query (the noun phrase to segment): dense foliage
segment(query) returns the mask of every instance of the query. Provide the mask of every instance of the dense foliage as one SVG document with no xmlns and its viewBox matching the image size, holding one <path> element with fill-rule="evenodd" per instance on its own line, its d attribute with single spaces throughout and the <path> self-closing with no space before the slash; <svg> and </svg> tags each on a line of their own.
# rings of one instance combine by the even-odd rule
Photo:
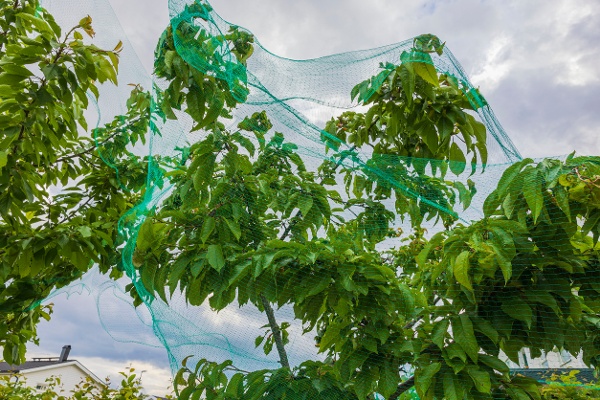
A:
<svg viewBox="0 0 600 400">
<path fill-rule="evenodd" d="M 86 17 L 66 32 L 57 25 L 53 17 L 40 6 L 37 0 L 2 0 L 0 4 L 0 321 L 0 343 L 5 361 L 17 363 L 24 360 L 26 342 L 35 338 L 35 325 L 42 318 L 49 318 L 49 307 L 36 307 L 53 289 L 65 286 L 80 277 L 95 263 L 105 272 L 121 261 L 113 249 L 118 245 L 117 220 L 136 202 L 135 189 L 143 185 L 145 167 L 142 162 L 132 163 L 125 146 L 144 139 L 148 123 L 150 97 L 139 88 L 135 88 L 129 101 L 129 114 L 95 130 L 90 134 L 84 111 L 97 100 L 99 84 L 116 84 L 120 42 L 112 50 L 100 49 L 83 36 L 94 37 L 91 18 Z M 128 169 L 117 178 L 114 168 L 128 163 Z M 114 267 L 113 277 L 121 273 Z M 123 191 L 124 186 L 131 188 L 133 192 Z"/>
</svg>

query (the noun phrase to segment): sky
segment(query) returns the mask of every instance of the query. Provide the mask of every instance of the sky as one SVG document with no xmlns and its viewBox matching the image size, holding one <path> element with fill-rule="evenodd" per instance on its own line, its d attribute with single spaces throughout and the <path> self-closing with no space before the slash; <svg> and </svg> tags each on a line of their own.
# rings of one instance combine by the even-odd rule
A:
<svg viewBox="0 0 600 400">
<path fill-rule="evenodd" d="M 460 62 L 474 85 L 479 88 L 522 155 L 536 157 L 564 155 L 576 150 L 579 154 L 600 155 L 600 137 L 596 129 L 600 124 L 600 0 L 439 0 L 372 0 L 368 2 L 356 0 L 335 1 L 331 0 L 213 0 L 212 5 L 223 18 L 252 31 L 263 46 L 278 55 L 294 59 L 307 59 L 338 53 L 377 47 L 401 41 L 423 33 L 432 33 L 440 37 Z M 161 394 L 170 376 L 166 354 L 157 341 L 143 335 L 151 335 L 151 331 L 131 329 L 129 340 L 153 342 L 153 347 L 115 341 L 105 330 L 98 316 L 95 295 L 73 295 L 67 300 L 64 295 L 51 300 L 56 304 L 53 320 L 40 326 L 41 347 L 31 349 L 31 355 L 58 355 L 63 344 L 73 344 L 72 355 L 100 376 L 112 374 L 130 364 L 145 372 L 142 380 L 149 393 Z M 111 0 L 111 4 L 145 69 L 151 70 L 154 44 L 169 20 L 166 0 Z M 136 317 L 125 303 L 122 309 L 104 310 L 104 319 L 111 315 L 124 324 L 116 330 L 127 333 L 127 323 Z M 232 329 L 238 329 L 253 321 L 239 321 Z"/>
</svg>

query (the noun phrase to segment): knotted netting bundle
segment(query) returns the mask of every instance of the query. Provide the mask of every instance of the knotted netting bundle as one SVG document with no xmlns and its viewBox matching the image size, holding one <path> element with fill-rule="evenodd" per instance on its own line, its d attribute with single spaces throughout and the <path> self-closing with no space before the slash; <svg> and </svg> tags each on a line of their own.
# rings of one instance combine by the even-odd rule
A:
<svg viewBox="0 0 600 400">
<path fill-rule="evenodd" d="M 169 354 L 179 398 L 266 399 L 391 399 L 402 398 L 443 399 L 540 399 L 550 379 L 561 383 L 560 390 L 577 392 L 583 384 L 575 375 L 555 376 L 547 363 L 555 357 L 564 364 L 595 368 L 599 356 L 600 290 L 597 238 L 600 232 L 600 158 L 572 156 L 540 160 L 522 159 L 479 90 L 473 87 L 449 49 L 435 35 L 425 34 L 398 44 L 301 61 L 278 57 L 262 47 L 252 33 L 222 19 L 207 1 L 169 1 L 170 23 L 157 43 L 153 75 L 145 77 L 127 42 L 120 56 L 118 85 L 102 84 L 97 102 L 99 121 L 93 135 L 99 156 L 114 172 L 115 185 L 131 195 L 136 204 L 120 217 L 112 270 L 113 281 L 96 274 L 83 283 L 99 295 L 99 311 L 109 332 L 117 339 L 151 343 L 157 339 Z M 96 37 L 111 44 L 122 31 L 113 29 L 106 3 L 87 1 L 81 8 L 93 17 Z M 139 308 L 126 321 L 109 310 L 129 301 Z M 144 331 L 139 338 L 128 337 L 136 317 Z M 537 362 L 543 371 L 537 376 L 523 369 Z M 62 6 L 48 0 L 49 11 Z M 145 134 L 149 146 L 140 145 Z"/>
</svg>

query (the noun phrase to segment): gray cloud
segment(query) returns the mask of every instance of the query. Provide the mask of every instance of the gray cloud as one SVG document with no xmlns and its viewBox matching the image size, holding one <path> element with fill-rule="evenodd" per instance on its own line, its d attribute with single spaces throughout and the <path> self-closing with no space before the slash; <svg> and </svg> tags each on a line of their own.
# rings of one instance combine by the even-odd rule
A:
<svg viewBox="0 0 600 400">
<path fill-rule="evenodd" d="M 328 0 L 299 2 L 276 0 L 225 0 L 213 3 L 216 11 L 226 20 L 250 29 L 267 49 L 279 55 L 295 59 L 306 59 L 335 53 L 375 47 L 401 41 L 422 33 L 434 33 L 444 40 L 491 104 L 500 120 L 523 154 L 540 156 L 561 154 L 573 150 L 588 154 L 600 153 L 600 146 L 594 138 L 592 127 L 600 124 L 600 115 L 595 111 L 600 105 L 600 72 L 596 66 L 600 60 L 600 2 L 586 2 L 575 7 L 567 0 L 544 2 L 537 0 L 500 2 L 477 0 L 437 1 L 399 1 L 379 0 L 366 3 L 356 0 L 339 1 Z M 113 5 L 127 33 L 147 68 L 151 68 L 154 41 L 168 21 L 165 2 L 156 0 L 135 0 L 120 2 L 113 0 Z"/>
</svg>

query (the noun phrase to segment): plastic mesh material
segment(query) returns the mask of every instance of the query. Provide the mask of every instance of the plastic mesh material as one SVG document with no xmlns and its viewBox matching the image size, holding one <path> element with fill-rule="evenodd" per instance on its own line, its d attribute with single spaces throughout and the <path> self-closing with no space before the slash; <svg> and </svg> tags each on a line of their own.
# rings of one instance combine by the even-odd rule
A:
<svg viewBox="0 0 600 400">
<path fill-rule="evenodd" d="M 446 46 L 439 52 L 415 52 L 415 39 L 374 49 L 340 54 L 309 60 L 294 60 L 278 57 L 262 47 L 255 37 L 252 44 L 253 51 L 244 64 L 228 42 L 219 40 L 237 27 L 225 21 L 205 2 L 170 0 L 169 5 L 171 26 L 157 45 L 157 63 L 180 57 L 184 64 L 170 65 L 171 69 L 186 68 L 192 78 L 196 74 L 211 77 L 226 83 L 232 100 L 240 103 L 227 112 L 219 112 L 220 129 L 231 132 L 239 131 L 243 139 L 260 148 L 260 140 L 250 132 L 237 128 L 249 117 L 265 112 L 273 126 L 265 135 L 266 142 L 272 143 L 278 131 L 292 151 L 302 159 L 308 173 L 319 174 L 318 168 L 328 159 L 335 168 L 334 181 L 329 184 L 329 190 L 338 190 L 344 211 L 340 214 L 350 220 L 361 213 L 363 205 L 352 206 L 352 187 L 347 191 L 344 179 L 359 176 L 396 194 L 381 197 L 381 204 L 393 212 L 400 196 L 415 200 L 423 209 L 427 238 L 457 223 L 466 226 L 484 216 L 484 201 L 496 187 L 506 169 L 522 158 L 484 98 L 469 82 L 464 71 Z M 147 152 L 151 161 L 143 201 L 122 218 L 120 229 L 127 241 L 123 251 L 123 264 L 128 279 L 114 282 L 92 274 L 70 289 L 85 287 L 98 293 L 100 314 L 107 331 L 118 340 L 165 346 L 173 371 L 179 369 L 183 360 L 189 355 L 219 362 L 230 359 L 237 368 L 248 371 L 279 366 L 277 351 L 265 355 L 261 347 L 254 348 L 254 338 L 263 334 L 267 318 L 252 302 L 239 306 L 235 302 L 216 313 L 206 299 L 201 306 L 191 306 L 185 293 L 193 289 L 177 285 L 164 299 L 152 289 L 143 272 L 148 266 L 138 261 L 140 244 L 138 238 L 145 222 L 174 209 L 173 201 L 181 191 L 181 171 L 191 168 L 190 149 L 215 131 L 193 130 L 196 124 L 189 112 L 177 110 L 169 117 L 160 107 L 165 92 L 174 82 L 163 75 L 146 76 L 127 41 L 121 62 L 118 87 L 103 86 L 98 107 L 99 125 L 126 111 L 124 107 L 129 83 L 139 84 L 153 91 L 152 123 L 149 149 L 137 148 L 132 153 L 142 156 Z M 451 78 L 467 97 L 474 118 L 484 124 L 486 130 L 487 162 L 468 159 L 456 175 L 449 171 L 443 177 L 434 168 L 435 160 L 425 160 L 422 168 L 417 158 L 388 153 L 382 154 L 367 146 L 357 146 L 343 140 L 327 124 L 349 111 L 364 112 L 369 108 L 356 99 L 367 99 L 384 85 L 395 67 L 403 63 L 432 63 L 438 72 Z M 315 346 L 316 328 L 304 334 L 293 305 L 286 303 L 275 310 L 276 320 L 290 322 L 288 352 L 292 367 L 310 359 L 325 360 Z M 78 8 L 94 17 L 98 40 L 109 42 L 124 38 L 123 32 L 115 28 L 114 15 L 107 3 L 89 0 L 78 2 Z M 446 181 L 459 182 L 464 192 L 476 187 L 468 207 L 450 204 L 440 197 L 430 181 L 418 181 L 414 172 L 420 168 L 439 178 L 438 183 Z M 407 244 L 403 239 L 413 232 L 410 220 L 394 214 L 384 228 L 401 233 L 377 242 L 377 249 L 383 252 Z M 116 314 L 119 305 L 127 307 L 132 300 L 124 293 L 130 279 L 144 304 L 126 317 Z M 44 5 L 67 25 L 71 16 L 76 20 L 81 16 L 66 12 L 63 3 L 48 0 Z M 331 227 L 323 224 L 307 232 L 304 238 L 306 242 L 325 240 Z M 555 318 L 550 300 L 545 299 L 547 307 L 536 315 L 542 326 Z M 306 280 L 294 282 L 305 290 L 320 283 L 314 276 L 306 276 Z M 232 192 L 220 194 L 219 203 L 228 206 L 238 200 Z M 311 210 L 306 204 L 292 207 L 296 214 L 277 215 L 290 223 L 299 210 Z M 356 85 L 373 77 L 372 84 L 357 96 L 352 92 Z M 380 222 L 366 219 L 363 224 L 369 232 L 379 229 Z M 190 237 L 200 235 L 203 226 L 199 224 L 188 229 Z M 576 365 L 578 351 L 571 350 L 571 356 L 563 364 Z M 289 225 L 284 224 L 273 227 L 277 238 Z M 407 176 L 402 176 L 388 166 L 402 166 Z M 204 99 L 210 107 L 214 93 L 203 93 Z M 289 286 L 261 289 L 266 293 L 273 290 L 291 290 Z M 541 347 L 564 351 L 551 343 Z M 175 260 L 180 254 L 176 250 L 168 249 Z M 454 200 L 459 196 L 458 186 L 453 186 Z M 167 269 L 166 275 L 175 267 L 160 265 Z M 238 32 L 251 34 L 241 27 Z M 534 333 L 526 340 L 536 340 Z M 564 158 L 553 161 L 561 165 Z M 457 140 L 462 151 L 466 147 Z M 181 89 L 185 96 L 191 91 Z"/>
</svg>

